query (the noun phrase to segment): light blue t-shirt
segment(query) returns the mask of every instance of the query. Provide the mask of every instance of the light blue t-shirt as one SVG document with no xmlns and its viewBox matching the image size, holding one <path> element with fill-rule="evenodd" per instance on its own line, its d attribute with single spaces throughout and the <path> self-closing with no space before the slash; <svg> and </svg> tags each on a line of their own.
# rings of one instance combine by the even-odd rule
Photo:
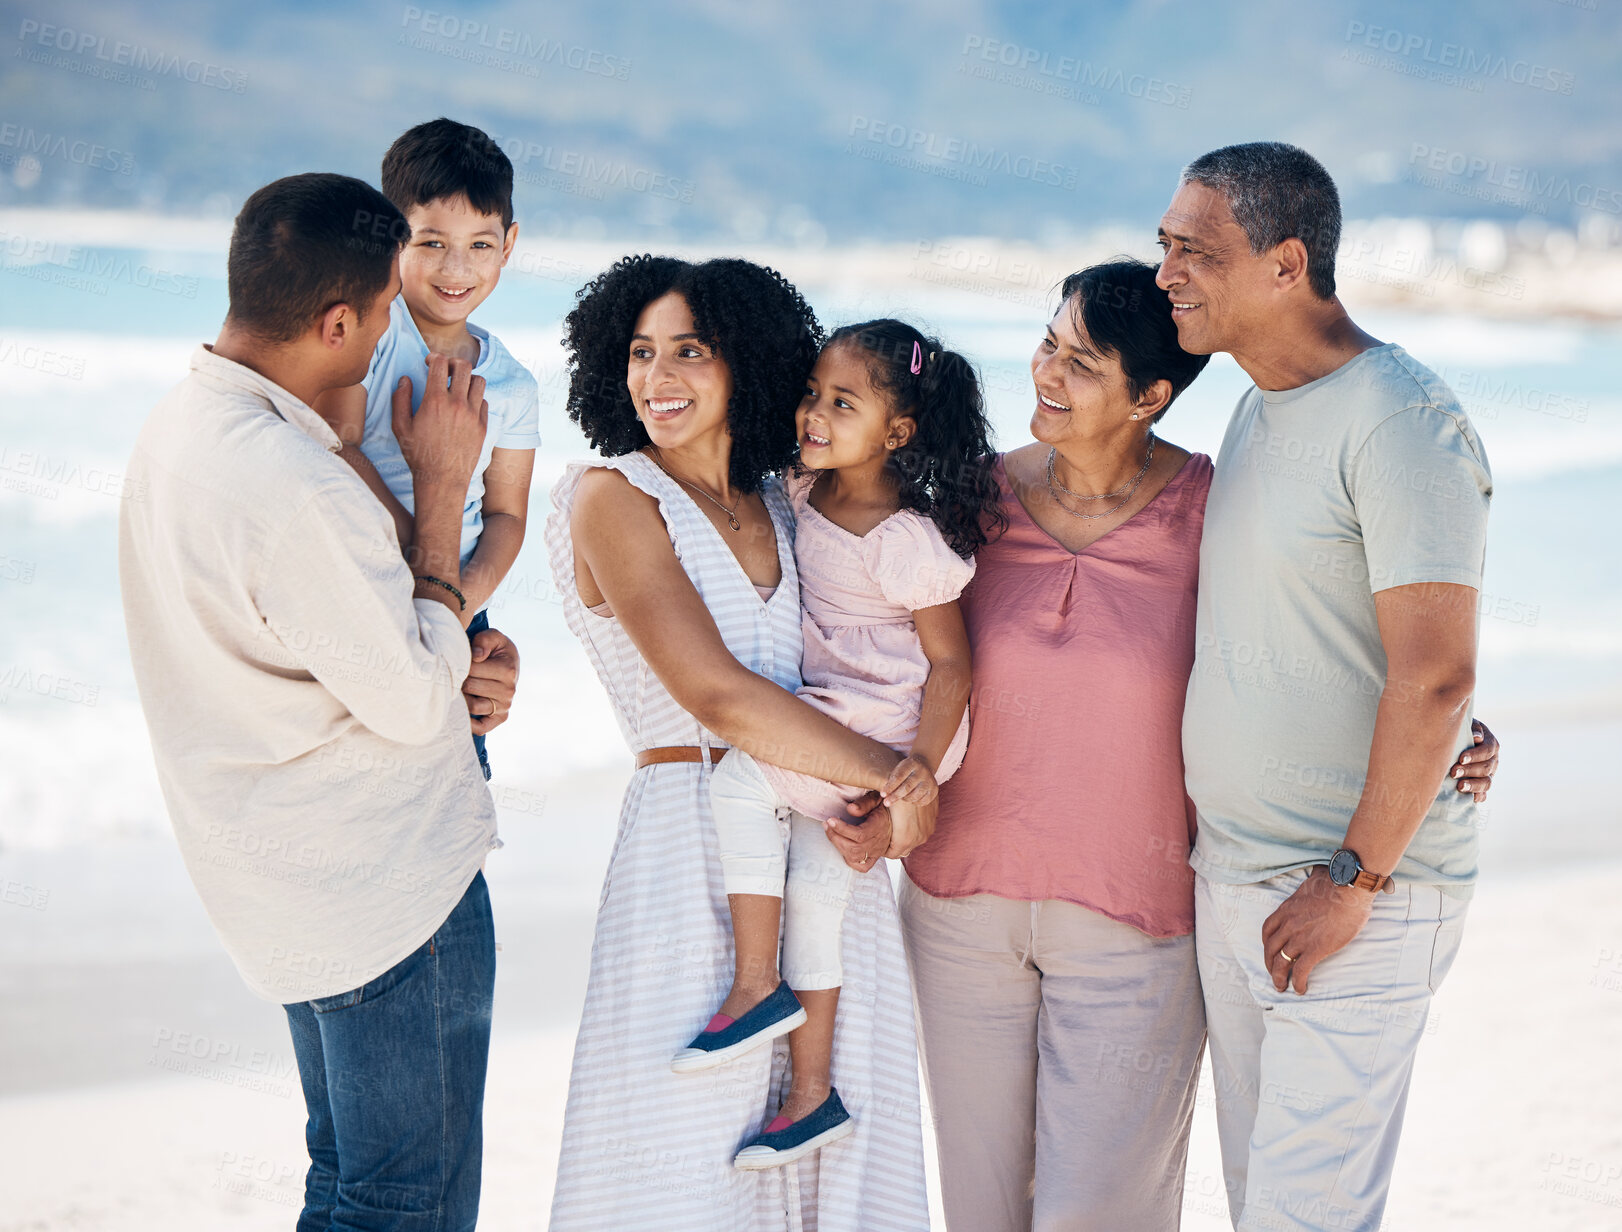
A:
<svg viewBox="0 0 1622 1232">
<path fill-rule="evenodd" d="M 1492 479 L 1482 443 L 1447 384 L 1396 345 L 1368 349 L 1323 378 L 1289 391 L 1246 391 L 1227 428 L 1208 499 L 1200 554 L 1195 662 L 1187 693 L 1183 729 L 1186 786 L 1199 814 L 1192 866 L 1211 881 L 1242 885 L 1327 860 L 1340 845 L 1364 787 L 1379 698 L 1389 681 L 1373 598 L 1376 591 L 1418 583 L 1448 583 L 1480 589 Z M 1474 800 L 1444 779 L 1394 875 L 1465 897 L 1476 875 L 1477 832 Z M 1470 744 L 1467 718 L 1456 736 L 1459 750 Z"/>
<path fill-rule="evenodd" d="M 463 566 L 470 560 L 483 529 L 484 476 L 494 449 L 535 449 L 538 445 L 538 384 L 530 371 L 516 360 L 497 338 L 469 321 L 466 329 L 479 342 L 479 358 L 472 374 L 485 378 L 488 424 L 481 454 L 470 484 L 464 508 L 460 548 Z M 367 391 L 365 431 L 361 448 L 396 498 L 414 514 L 412 478 L 392 429 L 392 400 L 395 387 L 402 375 L 412 379 L 412 414 L 420 407 L 426 384 L 429 351 L 401 295 L 390 305 L 390 322 L 374 352 L 369 370 L 362 383 Z"/>
</svg>

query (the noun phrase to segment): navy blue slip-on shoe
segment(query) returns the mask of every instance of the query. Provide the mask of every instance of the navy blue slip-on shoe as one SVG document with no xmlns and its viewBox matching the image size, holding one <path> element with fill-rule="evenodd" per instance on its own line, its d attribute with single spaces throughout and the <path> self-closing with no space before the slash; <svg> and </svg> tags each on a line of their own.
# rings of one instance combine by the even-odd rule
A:
<svg viewBox="0 0 1622 1232">
<path fill-rule="evenodd" d="M 764 1170 L 789 1164 L 854 1131 L 854 1122 L 840 1100 L 836 1089 L 830 1088 L 830 1095 L 817 1109 L 800 1120 L 772 1132 L 772 1128 L 785 1120 L 781 1117 L 776 1118 L 767 1129 L 744 1146 L 734 1158 L 734 1167 L 743 1170 Z"/>
<path fill-rule="evenodd" d="M 736 1020 L 718 1030 L 702 1032 L 673 1058 L 672 1069 L 678 1073 L 687 1073 L 719 1066 L 752 1049 L 798 1027 L 806 1021 L 806 1012 L 786 982 L 781 982 L 775 991 Z"/>
</svg>

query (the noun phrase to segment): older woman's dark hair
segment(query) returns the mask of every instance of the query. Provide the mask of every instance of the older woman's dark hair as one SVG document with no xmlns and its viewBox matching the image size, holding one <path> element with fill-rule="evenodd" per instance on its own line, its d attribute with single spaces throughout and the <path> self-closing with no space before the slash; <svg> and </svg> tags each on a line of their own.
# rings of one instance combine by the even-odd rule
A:
<svg viewBox="0 0 1622 1232">
<path fill-rule="evenodd" d="M 758 492 L 766 475 L 786 468 L 796 451 L 795 414 L 824 335 L 815 315 L 795 287 L 774 270 L 741 259 L 721 258 L 698 263 L 646 254 L 624 258 L 582 288 L 564 326 L 570 376 L 567 411 L 599 453 L 613 458 L 649 445 L 649 435 L 636 415 L 626 378 L 631 339 L 638 316 L 649 303 L 672 291 L 682 296 L 694 318 L 695 330 L 729 367 L 733 388 L 726 416 L 732 439 L 730 482 L 743 493 Z"/>
<path fill-rule="evenodd" d="M 1132 398 L 1141 397 L 1158 380 L 1168 380 L 1172 389 L 1171 399 L 1153 419 L 1158 420 L 1208 363 L 1209 356 L 1191 354 L 1181 349 L 1168 295 L 1155 284 L 1156 267 L 1125 256 L 1072 273 L 1061 285 L 1061 294 L 1093 346 L 1120 361 Z"/>
</svg>

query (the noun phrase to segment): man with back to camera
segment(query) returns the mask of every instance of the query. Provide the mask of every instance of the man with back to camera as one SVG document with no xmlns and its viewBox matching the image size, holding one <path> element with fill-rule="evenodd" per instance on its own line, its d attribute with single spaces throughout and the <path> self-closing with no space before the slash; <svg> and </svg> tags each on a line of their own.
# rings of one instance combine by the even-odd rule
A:
<svg viewBox="0 0 1622 1232">
<path fill-rule="evenodd" d="M 1193 353 L 1229 352 L 1253 381 L 1229 421 L 1210 494 L 1201 551 L 1196 648 L 1182 731 L 1188 790 L 1197 808 L 1196 933 L 1229 1206 L 1236 1229 L 1377 1229 L 1384 1210 L 1414 1058 L 1431 999 L 1455 957 L 1477 865 L 1474 804 L 1444 778 L 1459 746 L 1467 747 L 1491 478 L 1484 448 L 1449 387 L 1397 345 L 1379 342 L 1355 324 L 1335 296 L 1334 263 L 1342 223 L 1337 188 L 1321 164 L 1295 146 L 1268 141 L 1218 149 L 1190 163 L 1160 225 L 1160 286 L 1169 293 L 1182 347 Z"/>
<path fill-rule="evenodd" d="M 497 840 L 494 808 L 467 735 L 503 722 L 517 679 L 517 648 L 495 630 L 470 645 L 458 614 L 463 499 L 486 432 L 481 382 L 465 361 L 434 356 L 420 410 L 412 417 L 407 386 L 395 394 L 396 433 L 415 479 L 415 576 L 402 557 L 392 519 L 338 452 L 341 442 L 310 405 L 323 391 L 353 384 L 364 375 L 400 284 L 395 257 L 409 228 L 383 194 L 350 177 L 310 173 L 278 180 L 250 195 L 233 227 L 228 266 L 229 311 L 215 344 L 195 350 L 189 375 L 156 406 L 142 430 L 129 469 L 144 497 L 125 504 L 120 521 L 120 577 L 132 658 L 161 784 L 181 852 L 211 920 L 244 978 L 256 993 L 285 1005 L 308 1113 L 309 1170 L 300 1229 L 472 1229 L 477 1214 L 494 955 L 493 925 L 481 865 Z"/>
</svg>

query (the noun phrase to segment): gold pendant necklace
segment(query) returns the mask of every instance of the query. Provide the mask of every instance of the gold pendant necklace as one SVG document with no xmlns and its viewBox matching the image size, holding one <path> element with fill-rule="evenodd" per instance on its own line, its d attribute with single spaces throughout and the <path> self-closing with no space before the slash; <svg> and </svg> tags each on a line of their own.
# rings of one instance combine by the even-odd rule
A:
<svg viewBox="0 0 1622 1232">
<path fill-rule="evenodd" d="M 737 505 L 730 509 L 700 486 L 695 483 L 676 476 L 665 467 L 660 459 L 654 457 L 655 464 L 669 477 L 675 481 L 688 487 L 702 496 L 724 512 L 727 516 L 730 529 L 735 532 L 741 530 L 741 524 L 736 515 Z M 738 503 L 741 504 L 741 495 Z"/>
</svg>

